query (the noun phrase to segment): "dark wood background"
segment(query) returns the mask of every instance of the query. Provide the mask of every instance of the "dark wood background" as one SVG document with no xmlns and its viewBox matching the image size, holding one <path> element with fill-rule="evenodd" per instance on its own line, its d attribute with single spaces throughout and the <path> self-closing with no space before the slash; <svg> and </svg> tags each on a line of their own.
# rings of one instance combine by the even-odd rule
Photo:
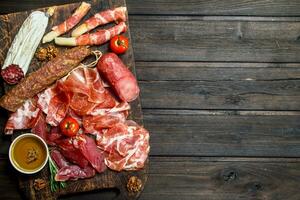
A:
<svg viewBox="0 0 300 200">
<path fill-rule="evenodd" d="M 204 199 L 233 200 L 259 199 L 264 200 L 300 200 L 300 176 L 300 1 L 296 0 L 213 0 L 209 1 L 205 0 L 127 0 L 137 73 L 141 90 L 141 96 L 145 126 L 151 131 L 151 150 L 149 179 L 140 199 L 145 200 L 159 199 L 182 200 Z M 9 138 L 2 137 L 0 143 L 0 199 L 20 199 L 15 178 L 7 159 Z M 59 4 L 77 1 L 55 0 L 21 0 L 0 1 L 0 14 Z M 105 192 L 101 191 L 69 197 L 64 199 L 110 199 L 115 195 L 113 190 Z M 2 110 L 0 123 L 5 123 L 5 116 Z"/>
</svg>

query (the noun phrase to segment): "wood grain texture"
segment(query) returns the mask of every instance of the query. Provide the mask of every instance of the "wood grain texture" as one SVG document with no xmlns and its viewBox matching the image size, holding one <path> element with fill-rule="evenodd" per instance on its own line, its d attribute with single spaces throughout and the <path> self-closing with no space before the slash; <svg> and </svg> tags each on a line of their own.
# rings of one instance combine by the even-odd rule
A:
<svg viewBox="0 0 300 200">
<path fill-rule="evenodd" d="M 217 158 L 197 157 L 193 158 L 179 157 L 174 158 L 162 157 L 151 157 L 149 176 L 149 184 L 147 184 L 144 191 L 139 199 L 144 200 L 160 199 L 169 200 L 193 200 L 204 199 L 209 200 L 213 199 L 226 200 L 281 200 L 283 199 L 296 200 L 300 198 L 298 190 L 299 181 L 300 159 L 294 159 L 246 158 Z M 7 197 L 4 199 L 19 200 L 21 197 L 17 190 L 16 184 L 12 177 L 7 175 L 12 170 L 8 164 L 7 159 L 1 159 L 0 172 L 1 177 L 0 188 L 1 197 Z M 61 198 L 64 199 L 72 199 L 76 200 L 83 199 L 94 199 L 101 194 L 102 199 L 108 199 L 114 195 L 104 194 L 98 191 L 90 194 L 83 194 L 79 196 L 72 196 L 72 198 Z"/>
<path fill-rule="evenodd" d="M 152 158 L 149 182 L 145 190 L 140 199 L 143 200 L 162 199 L 169 200 L 196 200 L 200 199 L 211 200 L 280 200 L 285 199 L 292 200 L 296 200 L 300 199 L 299 188 L 300 174 L 300 166 L 299 159 L 290 161 L 283 159 L 276 159 L 272 160 L 264 159 L 254 159 L 250 160 L 238 159 L 222 159 L 190 158 L 179 158 Z"/>
<path fill-rule="evenodd" d="M 138 79 L 141 81 L 263 81 L 296 80 L 300 79 L 300 63 L 235 63 L 225 63 L 203 62 L 136 62 L 136 68 Z"/>
<path fill-rule="evenodd" d="M 195 0 L 191 1 L 187 0 L 137 0 L 127 0 L 129 10 L 129 14 L 148 15 L 217 15 L 226 16 L 230 15 L 249 16 L 299 16 L 300 10 L 300 3 L 296 0 L 254 0 L 250 1 L 246 0 L 212 0 L 208 1 L 204 0 Z M 49 0 L 45 1 L 35 0 L 12 0 L 1 2 L 0 12 L 1 14 L 32 9 L 53 5 L 64 4 L 74 2 L 79 2 L 79 0 Z"/>
<path fill-rule="evenodd" d="M 50 175 L 47 167 L 42 170 L 41 172 L 31 176 L 23 176 L 19 174 L 19 186 L 25 197 L 29 199 L 36 199 L 40 200 L 47 199 L 55 199 L 61 196 L 82 192 L 104 189 L 114 188 L 119 190 L 119 196 L 116 198 L 123 199 L 137 199 L 141 191 L 134 193 L 129 192 L 126 187 L 128 181 L 131 176 L 136 176 L 140 178 L 144 186 L 147 180 L 148 162 L 147 162 L 142 170 L 130 172 L 122 171 L 124 172 L 115 172 L 107 169 L 104 173 L 98 174 L 94 178 L 75 181 L 68 181 L 66 188 L 53 193 L 50 190 L 49 179 Z M 0 16 L 0 36 L 3 36 L 1 41 L 3 46 L 0 51 L 0 59 L 2 64 L 12 40 L 25 19 L 30 14 L 30 10 L 25 12 L 16 13 Z M 47 31 L 49 31 L 52 26 L 62 22 L 79 6 L 79 3 L 75 4 L 71 4 L 57 7 L 55 13 L 50 19 Z M 107 9 L 113 7 L 126 6 L 125 1 L 121 0 L 110 1 L 106 0 L 96 0 L 92 1 L 92 9 L 85 19 L 91 16 L 98 11 Z M 139 98 L 131 104 L 130 118 L 135 120 L 137 123 L 142 124 L 142 114 Z M 132 46 L 121 58 L 128 67 L 135 73 L 135 67 Z M 47 185 L 45 189 L 38 191 L 34 190 L 33 183 L 36 178 L 41 178 L 46 180 Z M 39 63 L 34 58 L 31 63 L 29 72 L 41 67 L 41 63 Z M 99 49 L 103 52 L 107 52 L 107 44 L 100 47 L 93 47 L 93 49 Z M 1 151 L 7 152 L 7 139 L 3 138 L 4 144 Z M 130 32 L 129 28 L 125 35 L 130 38 Z M 1 116 L 1 123 L 3 129 L 3 121 Z M 47 7 L 39 10 L 46 11 Z M 6 92 L 10 87 L 5 86 Z"/>
<path fill-rule="evenodd" d="M 151 155 L 156 156 L 174 156 L 178 155 L 187 156 L 216 156 L 275 157 L 300 157 L 300 112 L 281 112 L 251 111 L 208 111 L 186 110 L 154 110 L 144 109 L 144 120 L 146 128 L 152 133 L 151 138 L 151 146 L 152 148 Z"/>
<path fill-rule="evenodd" d="M 221 18 L 190 17 L 182 16 L 132 16 L 130 20 L 134 21 L 131 25 L 134 44 L 135 57 L 137 61 L 195 61 L 240 62 L 300 62 L 300 57 L 299 53 L 300 48 L 298 38 L 300 25 L 300 21 L 290 22 L 241 21 L 239 18 L 235 19 L 222 21 Z"/>
<path fill-rule="evenodd" d="M 263 16 L 299 16 L 300 10 L 300 2 L 296 0 L 251 0 L 253 1 L 245 0 L 209 0 L 211 1 L 203 0 L 192 0 L 194 1 L 186 0 L 128 0 L 129 9 L 129 13 L 132 14 L 165 15 L 220 15 L 225 16 L 230 15 Z"/>
<path fill-rule="evenodd" d="M 299 110 L 300 106 L 300 80 L 286 80 L 264 81 L 255 81 L 244 81 L 140 81 L 142 104 L 144 108 L 194 109 L 221 109 L 266 110 Z"/>
<path fill-rule="evenodd" d="M 300 101 L 300 65 L 297 63 L 228 63 L 203 62 L 137 62 L 137 70 L 141 88 L 142 104 L 144 108 L 197 109 L 219 109 L 226 110 L 230 109 L 243 110 L 299 110 L 300 106 L 299 99 Z"/>
</svg>

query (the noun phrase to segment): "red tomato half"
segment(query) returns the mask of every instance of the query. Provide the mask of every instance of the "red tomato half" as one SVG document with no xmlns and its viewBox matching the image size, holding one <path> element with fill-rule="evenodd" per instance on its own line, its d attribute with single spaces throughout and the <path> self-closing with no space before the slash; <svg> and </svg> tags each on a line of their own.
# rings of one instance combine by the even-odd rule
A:
<svg viewBox="0 0 300 200">
<path fill-rule="evenodd" d="M 114 36 L 110 41 L 110 47 L 113 52 L 117 54 L 122 54 L 126 52 L 129 46 L 129 42 L 127 37 L 120 35 L 116 35 L 118 36 Z"/>
<path fill-rule="evenodd" d="M 60 128 L 63 134 L 67 136 L 71 137 L 76 135 L 79 129 L 79 125 L 77 121 L 74 118 L 70 117 L 66 117 L 66 118 L 62 120 L 60 124 Z"/>
</svg>

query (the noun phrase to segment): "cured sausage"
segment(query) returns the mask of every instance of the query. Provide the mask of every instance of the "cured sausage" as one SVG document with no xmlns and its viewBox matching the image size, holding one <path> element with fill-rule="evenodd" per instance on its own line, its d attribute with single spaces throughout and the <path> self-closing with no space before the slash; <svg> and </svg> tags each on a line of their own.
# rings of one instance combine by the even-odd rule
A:
<svg viewBox="0 0 300 200">
<path fill-rule="evenodd" d="M 0 106 L 10 111 L 14 112 L 20 107 L 21 107 L 26 100 L 31 98 L 52 84 L 57 80 L 61 78 L 67 74 L 73 69 L 78 66 L 83 59 L 90 55 L 91 50 L 84 46 L 67 49 L 66 51 L 59 55 L 55 58 L 51 60 L 39 69 L 36 71 L 31 73 L 26 77 L 17 85 L 5 94 L 0 100 Z"/>
<path fill-rule="evenodd" d="M 99 72 L 110 84 L 120 99 L 127 102 L 130 102 L 134 100 L 138 97 L 140 91 L 135 77 L 132 73 L 124 64 L 120 58 L 114 53 L 107 53 L 101 57 L 97 65 L 97 68 Z"/>
</svg>

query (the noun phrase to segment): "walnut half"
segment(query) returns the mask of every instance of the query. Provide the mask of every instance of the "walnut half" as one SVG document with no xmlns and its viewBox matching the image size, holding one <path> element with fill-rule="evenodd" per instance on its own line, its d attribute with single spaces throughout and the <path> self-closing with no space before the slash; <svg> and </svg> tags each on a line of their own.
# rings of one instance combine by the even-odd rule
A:
<svg viewBox="0 0 300 200">
<path fill-rule="evenodd" d="M 37 190 L 37 191 L 42 189 L 46 187 L 46 181 L 42 179 L 35 179 L 34 182 L 34 189 Z"/>
<path fill-rule="evenodd" d="M 142 186 L 142 182 L 138 177 L 134 176 L 132 176 L 128 181 L 127 186 L 127 190 L 130 192 L 139 192 L 141 190 Z"/>
</svg>

